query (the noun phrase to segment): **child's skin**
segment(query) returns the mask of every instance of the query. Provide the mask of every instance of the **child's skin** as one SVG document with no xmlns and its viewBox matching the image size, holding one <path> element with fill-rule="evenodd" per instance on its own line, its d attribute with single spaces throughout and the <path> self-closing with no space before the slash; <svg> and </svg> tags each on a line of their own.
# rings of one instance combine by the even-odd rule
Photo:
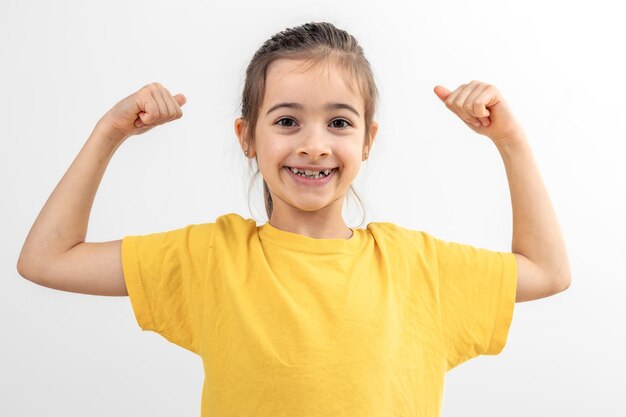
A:
<svg viewBox="0 0 626 417">
<path fill-rule="evenodd" d="M 352 232 L 343 220 L 342 211 L 346 193 L 358 174 L 366 153 L 371 146 L 378 129 L 377 122 L 372 123 L 369 140 L 365 141 L 364 101 L 355 84 L 350 85 L 335 65 L 324 63 L 309 69 L 304 69 L 301 61 L 281 59 L 270 63 L 266 77 L 266 89 L 255 132 L 256 142 L 253 148 L 245 141 L 244 134 L 246 123 L 241 117 L 235 121 L 235 130 L 243 149 L 248 149 L 250 158 L 257 157 L 262 176 L 269 186 L 274 208 L 269 223 L 279 229 L 315 238 L 351 238 Z M 300 167 L 318 171 L 327 168 L 339 168 L 329 178 L 329 182 L 321 187 L 299 183 L 285 167 Z M 325 109 L 326 103 L 338 103 L 347 104 L 357 111 L 358 115 L 346 108 Z M 280 107 L 268 113 L 272 108 L 281 103 L 297 103 L 302 109 Z"/>
<path fill-rule="evenodd" d="M 274 204 L 270 223 L 277 228 L 315 238 L 350 238 L 351 232 L 342 219 L 341 211 L 346 192 L 358 173 L 361 164 L 375 139 L 378 124 L 372 123 L 369 141 L 364 140 L 363 98 L 351 91 L 333 63 L 301 71 L 295 61 L 278 60 L 271 65 L 267 77 L 266 92 L 256 129 L 256 146 L 252 147 L 244 140 L 245 122 L 241 119 L 235 120 L 235 131 L 243 149 L 249 150 L 248 157 L 257 157 L 261 172 L 270 189 Z M 32 227 L 20 254 L 18 270 L 23 277 L 44 286 L 67 291 L 103 295 L 127 295 L 121 264 L 121 240 L 97 243 L 85 242 L 90 211 L 101 179 L 114 152 L 130 136 L 141 134 L 155 126 L 180 118 L 186 99 L 181 93 L 173 97 L 161 84 L 152 83 L 123 99 L 101 118 L 76 158 L 47 201 Z M 566 250 L 556 217 L 524 132 L 497 89 L 489 84 L 473 81 L 451 92 L 442 86 L 435 87 L 435 94 L 474 131 L 491 139 L 503 158 L 510 187 L 513 212 L 513 233 L 512 250 L 518 263 L 518 285 L 516 301 L 526 301 L 549 296 L 567 289 L 571 280 Z M 295 182 L 284 166 L 315 166 L 340 168 L 326 185 L 320 186 L 304 186 Z M 327 101 L 348 104 L 358 111 L 358 116 L 348 109 L 323 110 Z M 282 102 L 299 103 L 303 109 L 281 108 L 266 115 L 269 108 Z"/>
<path fill-rule="evenodd" d="M 490 138 L 498 150 L 504 162 L 510 190 L 513 215 L 513 228 L 512 251 L 516 256 L 518 268 L 518 283 L 516 301 L 527 301 L 552 295 L 568 288 L 571 282 L 569 262 L 565 245 L 556 216 L 522 126 L 516 120 L 501 94 L 494 86 L 474 80 L 467 84 L 462 85 L 452 92 L 441 86 L 436 86 L 434 92 L 466 125 L 476 132 Z"/>
</svg>

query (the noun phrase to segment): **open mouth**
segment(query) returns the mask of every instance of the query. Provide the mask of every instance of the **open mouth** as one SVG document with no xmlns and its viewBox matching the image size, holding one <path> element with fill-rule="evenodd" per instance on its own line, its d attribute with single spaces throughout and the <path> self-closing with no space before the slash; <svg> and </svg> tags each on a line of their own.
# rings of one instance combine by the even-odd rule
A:
<svg viewBox="0 0 626 417">
<path fill-rule="evenodd" d="M 314 179 L 319 179 L 327 177 L 333 174 L 338 168 L 334 168 L 320 171 L 304 170 L 296 168 L 289 167 L 285 167 L 288 171 L 295 175 L 305 178 Z"/>
</svg>

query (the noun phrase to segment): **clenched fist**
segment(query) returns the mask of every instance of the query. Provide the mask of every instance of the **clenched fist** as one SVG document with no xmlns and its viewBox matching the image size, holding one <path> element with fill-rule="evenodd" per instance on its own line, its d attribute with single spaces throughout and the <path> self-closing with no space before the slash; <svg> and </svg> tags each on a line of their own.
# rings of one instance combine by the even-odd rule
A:
<svg viewBox="0 0 626 417">
<path fill-rule="evenodd" d="M 168 90 L 159 83 L 155 82 L 143 87 L 136 92 L 121 100 L 103 116 L 100 122 L 117 135 L 125 137 L 142 134 L 154 127 L 181 118 L 182 114 L 181 106 L 185 104 L 186 98 L 182 93 L 172 96 Z"/>
<path fill-rule="evenodd" d="M 463 84 L 453 91 L 439 85 L 434 88 L 434 92 L 449 109 L 464 121 L 466 125 L 479 134 L 487 136 L 497 145 L 517 136 L 523 132 L 523 128 L 515 118 L 511 110 L 499 91 L 495 86 L 474 80 L 467 84 Z"/>
</svg>

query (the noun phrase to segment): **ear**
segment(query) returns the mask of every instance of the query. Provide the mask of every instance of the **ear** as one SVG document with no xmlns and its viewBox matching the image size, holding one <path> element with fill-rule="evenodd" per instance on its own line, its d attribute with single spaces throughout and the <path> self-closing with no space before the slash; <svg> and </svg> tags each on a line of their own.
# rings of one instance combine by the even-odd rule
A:
<svg viewBox="0 0 626 417">
<path fill-rule="evenodd" d="M 242 118 L 236 118 L 234 125 L 235 132 L 238 138 L 238 140 L 243 151 L 248 151 L 247 158 L 254 158 L 254 150 L 250 146 L 247 133 L 248 125 L 246 120 Z"/>
<path fill-rule="evenodd" d="M 363 159 L 361 160 L 366 160 L 368 158 L 377 135 L 378 131 L 378 123 L 375 121 L 373 121 L 371 126 L 370 127 L 369 136 L 365 142 L 364 145 L 364 152 Z"/>
</svg>

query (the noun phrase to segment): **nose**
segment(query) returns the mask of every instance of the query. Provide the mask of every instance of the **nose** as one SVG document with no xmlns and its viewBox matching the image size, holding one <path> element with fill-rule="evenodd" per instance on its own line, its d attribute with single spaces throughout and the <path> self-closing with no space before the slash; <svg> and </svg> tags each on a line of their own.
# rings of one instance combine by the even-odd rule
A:
<svg viewBox="0 0 626 417">
<path fill-rule="evenodd" d="M 308 155 L 309 159 L 316 160 L 321 157 L 331 155 L 331 149 L 329 143 L 329 141 L 324 132 L 317 128 L 312 128 L 304 132 L 299 143 L 297 151 L 297 155 Z"/>
</svg>

